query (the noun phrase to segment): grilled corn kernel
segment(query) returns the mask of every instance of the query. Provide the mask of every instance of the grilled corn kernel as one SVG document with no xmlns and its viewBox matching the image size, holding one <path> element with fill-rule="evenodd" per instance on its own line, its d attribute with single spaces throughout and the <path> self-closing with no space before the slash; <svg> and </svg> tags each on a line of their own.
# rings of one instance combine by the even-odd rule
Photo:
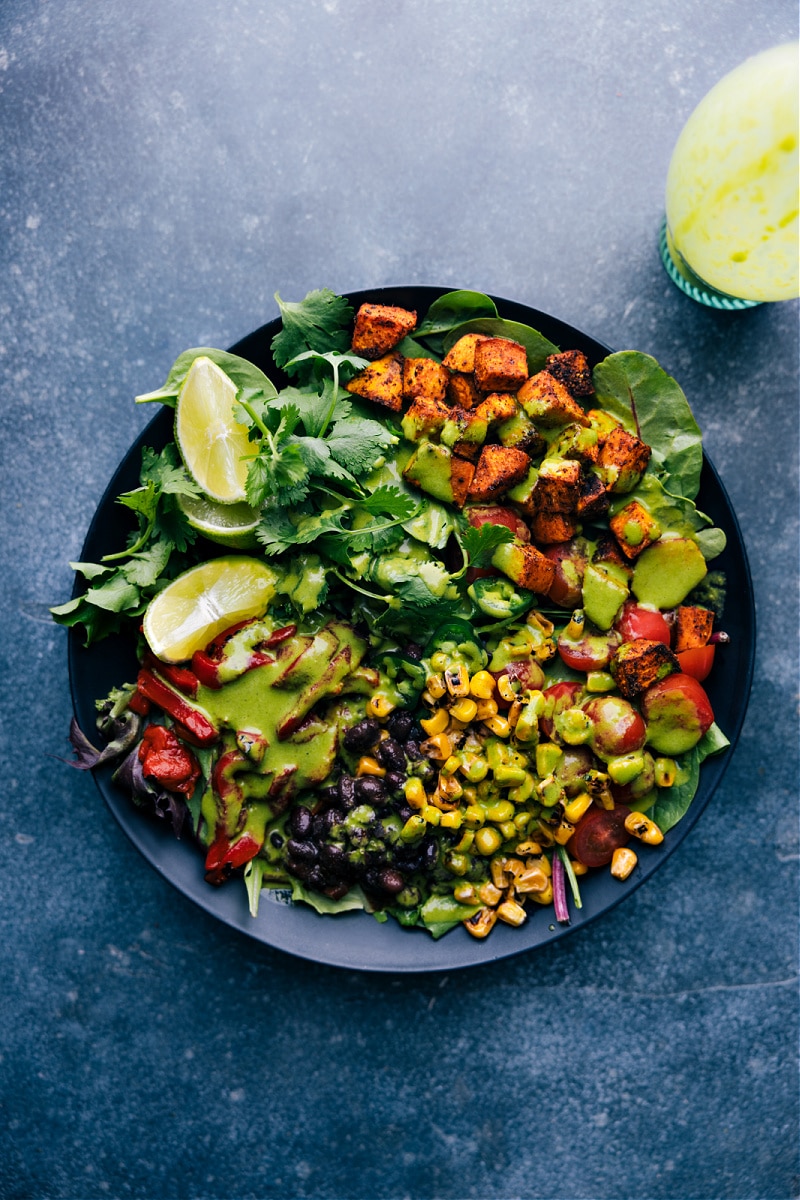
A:
<svg viewBox="0 0 800 1200">
<path fill-rule="evenodd" d="M 414 809 L 422 809 L 427 803 L 427 795 L 424 786 L 419 778 L 412 777 L 406 780 L 404 787 L 404 792 L 407 803 Z"/>
<path fill-rule="evenodd" d="M 478 755 L 465 753 L 463 757 L 463 761 L 460 766 L 461 773 L 472 783 L 478 783 L 485 779 L 489 770 L 489 764 L 486 758 Z"/>
<path fill-rule="evenodd" d="M 450 804 L 457 800 L 462 796 L 463 790 L 458 780 L 455 776 L 444 776 L 440 774 L 437 787 L 437 790 L 443 801 Z"/>
<path fill-rule="evenodd" d="M 516 726 L 524 707 L 523 703 L 517 698 L 511 705 L 506 714 L 506 718 L 513 730 Z"/>
<path fill-rule="evenodd" d="M 555 843 L 554 835 L 550 828 L 545 824 L 539 823 L 536 833 L 537 840 L 546 848 L 552 847 Z"/>
<path fill-rule="evenodd" d="M 440 769 L 440 775 L 449 776 L 453 776 L 461 767 L 461 761 L 458 756 L 451 754 L 448 758 L 442 765 Z"/>
<path fill-rule="evenodd" d="M 490 871 L 492 882 L 501 892 L 507 888 L 510 881 L 510 877 L 506 870 L 506 865 L 507 859 L 502 855 L 497 855 L 490 861 Z"/>
<path fill-rule="evenodd" d="M 367 715 L 378 720 L 384 720 L 397 707 L 383 695 L 375 695 L 368 700 L 366 706 Z"/>
<path fill-rule="evenodd" d="M 552 807 L 563 800 L 565 794 L 562 786 L 554 776 L 550 775 L 541 780 L 535 789 L 541 803 L 548 808 Z"/>
<path fill-rule="evenodd" d="M 552 874 L 552 866 L 551 861 L 547 856 L 541 853 L 541 847 L 539 857 L 532 857 L 526 860 L 526 867 L 529 868 L 537 867 L 543 871 L 549 878 Z"/>
<path fill-rule="evenodd" d="M 445 654 L 440 650 L 433 653 L 430 660 L 432 666 L 435 672 L 443 674 L 447 667 L 449 660 L 446 654 Z"/>
<path fill-rule="evenodd" d="M 453 893 L 454 897 L 459 903 L 470 904 L 474 904 L 478 897 L 474 885 L 468 881 L 464 880 L 460 880 L 453 888 Z"/>
<path fill-rule="evenodd" d="M 452 755 L 452 744 L 448 736 L 441 732 L 430 737 L 420 745 L 421 752 L 426 756 L 438 762 L 444 762 Z"/>
<path fill-rule="evenodd" d="M 588 671 L 585 686 L 586 691 L 593 694 L 598 694 L 605 693 L 612 690 L 616 687 L 616 683 L 612 675 L 608 672 L 600 670 Z"/>
<path fill-rule="evenodd" d="M 380 778 L 385 777 L 387 771 L 374 757 L 368 756 L 362 756 L 359 760 L 357 765 L 355 774 L 359 777 L 364 776 L 374 776 Z"/>
<path fill-rule="evenodd" d="M 637 864 L 638 860 L 635 852 L 626 847 L 615 849 L 613 854 L 610 869 L 611 875 L 620 880 L 627 879 Z"/>
<path fill-rule="evenodd" d="M 479 854 L 487 857 L 495 853 L 500 847 L 503 840 L 502 835 L 498 830 L 491 826 L 484 825 L 476 831 L 475 835 L 474 844 L 475 848 Z"/>
<path fill-rule="evenodd" d="M 478 700 L 487 700 L 493 698 L 495 687 L 495 681 L 492 675 L 488 671 L 480 670 L 471 677 L 469 690 L 471 696 Z"/>
<path fill-rule="evenodd" d="M 505 841 L 513 840 L 517 836 L 518 830 L 512 819 L 498 823 L 498 827 Z"/>
<path fill-rule="evenodd" d="M 507 899 L 497 907 L 497 915 L 499 919 L 506 923 L 515 927 L 521 926 L 526 919 L 527 915 L 523 907 L 513 899 Z"/>
<path fill-rule="evenodd" d="M 501 764 L 494 769 L 494 781 L 501 787 L 511 786 L 518 787 L 525 783 L 526 779 L 526 771 L 521 767 L 511 765 Z"/>
<path fill-rule="evenodd" d="M 497 920 L 497 914 L 495 909 L 491 908 L 484 908 L 463 923 L 465 927 L 472 936 L 478 938 L 484 938 L 490 933 Z"/>
<path fill-rule="evenodd" d="M 478 896 L 482 904 L 494 907 L 499 903 L 503 895 L 503 891 L 489 880 L 482 884 L 478 890 Z"/>
<path fill-rule="evenodd" d="M 467 697 L 469 694 L 469 675 L 465 666 L 459 665 L 458 667 L 450 668 L 445 671 L 445 681 L 447 690 L 452 697 Z"/>
<path fill-rule="evenodd" d="M 506 672 L 498 677 L 497 686 L 498 692 L 502 699 L 510 703 L 518 700 L 519 684 L 516 684 Z"/>
<path fill-rule="evenodd" d="M 563 751 L 553 743 L 549 742 L 538 743 L 535 752 L 536 772 L 541 779 L 553 774 L 563 759 Z"/>
<path fill-rule="evenodd" d="M 548 879 L 548 884 L 544 891 L 540 892 L 535 892 L 528 893 L 533 901 L 544 906 L 552 905 L 554 896 L 552 882 Z"/>
<path fill-rule="evenodd" d="M 426 823 L 424 817 L 419 814 L 413 814 L 406 822 L 400 832 L 400 837 L 403 842 L 412 842 L 418 840 L 424 833 L 426 829 Z"/>
<path fill-rule="evenodd" d="M 657 787 L 669 787 L 674 784 L 677 773 L 677 765 L 673 759 L 660 757 L 655 760 L 655 783 Z"/>
<path fill-rule="evenodd" d="M 577 640 L 583 636 L 585 625 L 585 617 L 583 611 L 579 609 L 574 611 L 567 626 L 565 628 L 562 635 L 565 639 L 572 640 Z"/>
<path fill-rule="evenodd" d="M 516 850 L 517 854 L 526 856 L 531 855 L 540 855 L 542 851 L 541 845 L 536 841 L 530 839 L 518 844 Z"/>
<path fill-rule="evenodd" d="M 427 804 L 421 811 L 421 815 L 426 824 L 435 826 L 439 824 L 442 815 L 440 809 L 431 804 Z M 413 819 L 413 817 L 408 819 Z"/>
<path fill-rule="evenodd" d="M 587 866 L 576 859 L 569 859 L 575 876 L 582 876 L 588 873 L 589 868 Z"/>
<path fill-rule="evenodd" d="M 475 828 L 481 827 L 485 821 L 485 814 L 483 809 L 477 804 L 469 804 L 464 813 L 464 819 L 467 824 Z"/>
<path fill-rule="evenodd" d="M 511 732 L 511 728 L 507 720 L 503 717 L 496 715 L 483 720 L 489 730 L 498 737 L 507 738 Z"/>
<path fill-rule="evenodd" d="M 545 892 L 550 885 L 550 879 L 541 868 L 537 866 L 528 868 L 516 878 L 515 883 L 517 889 L 521 894 L 538 893 Z"/>
<path fill-rule="evenodd" d="M 555 829 L 554 834 L 555 841 L 560 845 L 566 845 L 574 833 L 575 827 L 572 823 L 563 818 L 560 825 Z"/>
<path fill-rule="evenodd" d="M 496 701 L 490 697 L 486 699 L 478 701 L 476 708 L 476 719 L 484 721 L 498 714 L 498 706 Z"/>
<path fill-rule="evenodd" d="M 592 737 L 593 725 L 588 714 L 578 707 L 566 709 L 554 717 L 554 724 L 563 741 L 571 746 L 583 745 Z"/>
<path fill-rule="evenodd" d="M 472 863 L 469 855 L 452 850 L 444 856 L 444 867 L 451 873 L 457 876 L 462 877 L 468 873 L 471 867 Z"/>
<path fill-rule="evenodd" d="M 475 718 L 477 711 L 477 706 L 476 701 L 467 697 L 463 697 L 451 706 L 450 711 L 450 716 L 456 720 L 468 724 Z"/>
<path fill-rule="evenodd" d="M 523 782 L 509 790 L 509 798 L 513 803 L 518 804 L 527 802 L 533 794 L 536 782 L 535 778 L 531 773 L 526 771 Z"/>
<path fill-rule="evenodd" d="M 620 785 L 625 785 L 642 773 L 645 765 L 644 751 L 638 750 L 609 760 L 606 764 L 607 772 L 613 782 Z"/>
<path fill-rule="evenodd" d="M 435 699 L 440 699 L 446 694 L 446 686 L 443 674 L 437 672 L 427 677 L 425 686 L 428 693 Z"/>
<path fill-rule="evenodd" d="M 661 830 L 655 822 L 643 813 L 633 811 L 625 818 L 625 827 L 628 832 L 641 841 L 649 845 L 658 845 L 663 842 L 664 836 Z"/>
<path fill-rule="evenodd" d="M 460 839 L 454 848 L 458 851 L 463 852 L 467 852 L 472 848 L 474 840 L 474 834 L 473 830 L 465 829 Z M 457 814 L 447 814 L 452 816 Z"/>
<path fill-rule="evenodd" d="M 583 792 L 567 803 L 564 807 L 564 815 L 567 820 L 574 824 L 588 811 L 592 804 L 592 799 L 588 792 Z"/>
<path fill-rule="evenodd" d="M 463 817 L 459 810 L 455 809 L 450 811 L 443 812 L 440 819 L 440 827 L 456 830 L 460 829 L 463 821 Z"/>
<path fill-rule="evenodd" d="M 497 822 L 502 822 L 512 819 L 514 815 L 514 805 L 508 801 L 498 801 L 486 810 L 487 817 L 490 821 Z"/>
<path fill-rule="evenodd" d="M 419 723 L 423 729 L 430 737 L 445 731 L 449 722 L 449 716 L 446 708 L 439 708 L 433 713 L 431 717 L 421 719 Z"/>
</svg>

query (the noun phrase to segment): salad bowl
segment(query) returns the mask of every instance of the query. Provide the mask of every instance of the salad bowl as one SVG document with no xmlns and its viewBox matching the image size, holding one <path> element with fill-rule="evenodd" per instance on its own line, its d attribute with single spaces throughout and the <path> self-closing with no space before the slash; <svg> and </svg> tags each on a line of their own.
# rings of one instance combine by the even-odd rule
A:
<svg viewBox="0 0 800 1200">
<path fill-rule="evenodd" d="M 714 670 L 705 685 L 717 722 L 731 744 L 725 752 L 707 759 L 701 767 L 699 788 L 687 813 L 659 846 L 648 848 L 627 880 L 614 879 L 607 871 L 593 873 L 581 880 L 582 908 L 573 908 L 569 924 L 556 922 L 552 907 L 533 912 L 520 929 L 498 924 L 489 938 L 477 941 L 459 927 L 440 940 L 362 912 L 345 912 L 332 917 L 291 902 L 286 891 L 263 891 L 257 916 L 251 916 L 244 886 L 211 887 L 204 879 L 198 850 L 189 837 L 177 841 L 167 824 L 136 808 L 111 781 L 111 767 L 94 771 L 99 791 L 117 821 L 146 861 L 193 905 L 248 938 L 307 960 L 350 969 L 389 972 L 434 972 L 474 966 L 535 949 L 564 937 L 603 916 L 650 878 L 691 832 L 722 778 L 742 727 L 752 678 L 755 644 L 755 618 L 752 585 L 742 534 L 725 488 L 709 458 L 704 455 L 698 506 L 727 537 L 727 545 L 713 567 L 725 573 L 728 599 L 722 625 L 730 640 L 717 655 Z M 137 665 L 133 640 L 117 635 L 85 649 L 76 630 L 69 630 L 69 671 L 76 719 L 82 730 L 93 731 L 96 713 L 95 701 L 123 682 L 135 678 Z M 102 497 L 83 546 L 81 561 L 96 562 L 122 544 L 127 528 L 125 511 L 115 502 L 120 493 L 136 488 L 143 445 L 159 450 L 173 437 L 173 413 L 165 407 L 154 417 L 127 452 Z M 582 349 L 592 366 L 612 352 L 607 346 L 552 316 L 520 304 L 493 297 L 501 317 L 531 326 L 563 349 Z M 271 342 L 282 326 L 279 318 L 245 336 L 230 350 L 263 370 L 279 388 L 288 381 L 272 360 Z M 347 293 L 354 308 L 367 301 L 423 311 L 448 289 L 431 287 L 399 287 Z"/>
</svg>

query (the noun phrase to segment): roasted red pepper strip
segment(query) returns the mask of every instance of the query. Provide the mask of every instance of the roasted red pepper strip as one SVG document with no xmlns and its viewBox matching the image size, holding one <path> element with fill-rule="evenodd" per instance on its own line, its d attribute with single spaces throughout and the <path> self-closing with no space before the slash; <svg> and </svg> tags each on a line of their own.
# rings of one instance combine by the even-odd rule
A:
<svg viewBox="0 0 800 1200">
<path fill-rule="evenodd" d="M 196 697 L 199 684 L 198 677 L 189 668 L 163 662 L 149 652 L 144 655 L 143 664 L 146 668 L 159 674 L 177 690 L 192 698 Z"/>
<path fill-rule="evenodd" d="M 243 629 L 254 623 L 253 619 L 235 625 L 218 636 L 202 651 L 198 651 L 193 655 L 191 664 L 194 675 L 205 687 L 215 690 L 221 688 L 226 681 L 221 675 L 221 669 L 224 665 L 226 657 L 225 648 L 233 637 Z M 297 626 L 292 624 L 274 631 L 260 644 L 262 649 L 251 651 L 243 668 L 236 675 L 240 674 L 275 661 L 264 650 L 278 645 L 296 634 Z"/>
<path fill-rule="evenodd" d="M 230 750 L 219 758 L 212 773 L 212 785 L 217 801 L 217 819 L 214 841 L 208 851 L 205 866 L 205 877 L 208 882 L 217 885 L 222 884 L 236 868 L 243 866 L 258 854 L 264 842 L 264 819 L 255 812 L 245 813 L 244 829 L 239 830 L 245 801 L 243 791 L 235 778 L 235 773 L 248 767 L 248 759 L 238 750 Z"/>
<path fill-rule="evenodd" d="M 165 790 L 190 796 L 201 773 L 199 764 L 193 754 L 178 739 L 174 732 L 160 725 L 149 725 L 146 729 L 138 751 L 144 777 L 157 781 Z"/>
<path fill-rule="evenodd" d="M 141 669 L 137 678 L 137 692 L 156 705 L 189 731 L 199 746 L 209 746 L 219 738 L 219 732 L 209 720 L 206 715 L 193 706 L 164 682 L 147 669 Z"/>
</svg>

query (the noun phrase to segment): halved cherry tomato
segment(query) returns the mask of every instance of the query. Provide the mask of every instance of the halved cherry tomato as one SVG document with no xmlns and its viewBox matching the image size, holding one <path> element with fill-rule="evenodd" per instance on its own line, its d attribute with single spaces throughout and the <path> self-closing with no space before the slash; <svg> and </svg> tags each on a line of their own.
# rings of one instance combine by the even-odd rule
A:
<svg viewBox="0 0 800 1200">
<path fill-rule="evenodd" d="M 609 864 L 615 850 L 624 846 L 630 841 L 630 835 L 625 828 L 625 820 L 631 811 L 627 806 L 618 804 L 611 811 L 594 806 L 580 819 L 573 834 L 568 843 L 568 851 L 580 862 L 587 867 L 600 867 Z"/>
<path fill-rule="evenodd" d="M 583 690 L 582 683 L 570 681 L 561 681 L 544 689 L 543 694 L 545 701 L 545 712 L 540 721 L 541 730 L 547 738 L 551 738 L 554 727 L 553 719 L 555 715 L 577 704 Z"/>
<path fill-rule="evenodd" d="M 701 682 L 705 680 L 712 670 L 715 654 L 715 644 L 709 644 L 704 646 L 691 648 L 677 653 L 681 672 Z"/>
<path fill-rule="evenodd" d="M 666 645 L 670 646 L 670 627 L 664 616 L 658 611 L 642 607 L 629 600 L 623 606 L 621 613 L 614 626 L 621 634 L 625 643 L 640 638 L 661 642 Z"/>
<path fill-rule="evenodd" d="M 586 634 L 576 639 L 569 639 L 563 634 L 558 638 L 557 647 L 559 655 L 564 663 L 573 670 L 586 672 L 605 669 L 610 662 L 621 642 L 620 634 L 611 629 L 608 633 L 596 635 Z"/>
<path fill-rule="evenodd" d="M 531 537 L 529 528 L 517 512 L 509 507 L 498 505 L 474 505 L 464 509 L 464 514 L 471 525 L 476 528 L 480 528 L 485 524 L 500 525 L 510 529 L 513 534 L 522 541 L 529 542 Z"/>
</svg>

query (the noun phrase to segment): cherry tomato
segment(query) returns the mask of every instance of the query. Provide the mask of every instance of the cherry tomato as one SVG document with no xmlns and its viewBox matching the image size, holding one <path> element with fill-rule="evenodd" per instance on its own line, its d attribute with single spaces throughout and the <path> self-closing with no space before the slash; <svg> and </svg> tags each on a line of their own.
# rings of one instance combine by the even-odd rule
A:
<svg viewBox="0 0 800 1200">
<path fill-rule="evenodd" d="M 500 525 L 510 529 L 515 536 L 526 543 L 530 541 L 531 537 L 530 530 L 518 513 L 509 507 L 498 505 L 475 505 L 465 509 L 465 515 L 472 526 L 478 529 L 485 524 Z"/>
<path fill-rule="evenodd" d="M 555 563 L 556 569 L 553 581 L 548 592 L 548 596 L 557 606 L 573 609 L 580 605 L 582 597 L 582 582 L 588 558 L 585 542 L 581 539 L 573 539 L 569 541 L 548 546 L 543 551 L 546 557 Z"/>
<path fill-rule="evenodd" d="M 666 645 L 670 645 L 670 627 L 664 616 L 657 610 L 648 609 L 638 605 L 631 601 L 627 601 L 624 605 L 615 626 L 622 636 L 623 640 L 627 642 L 640 638 L 661 642 Z"/>
<path fill-rule="evenodd" d="M 705 680 L 712 670 L 715 654 L 715 645 L 711 644 L 700 647 L 692 648 L 679 652 L 677 656 L 680 666 L 681 672 L 701 682 Z"/>
<path fill-rule="evenodd" d="M 609 864 L 615 850 L 624 846 L 629 842 L 631 836 L 625 828 L 624 821 L 631 811 L 626 805 L 616 805 L 611 811 L 594 806 L 580 819 L 568 844 L 568 851 L 580 862 L 587 867 L 595 868 Z"/>
<path fill-rule="evenodd" d="M 681 754 L 692 748 L 708 730 L 714 721 L 714 713 L 708 697 L 702 686 L 695 678 L 683 673 L 675 673 L 653 684 L 644 691 L 641 698 L 641 707 L 647 726 L 647 742 L 658 754 L 672 756 Z"/>
<path fill-rule="evenodd" d="M 593 697 L 581 706 L 592 722 L 591 746 L 595 753 L 604 760 L 630 753 L 643 747 L 647 737 L 647 729 L 642 717 L 629 701 L 618 695 L 612 693 Z"/>
<path fill-rule="evenodd" d="M 540 719 L 540 727 L 547 738 L 551 738 L 553 731 L 553 717 L 557 714 L 576 705 L 582 692 L 582 686 L 579 682 L 562 681 L 548 687 L 542 691 L 545 702 L 545 713 Z"/>
<path fill-rule="evenodd" d="M 620 634 L 612 630 L 606 634 L 596 635 L 586 634 L 576 639 L 568 639 L 562 634 L 558 639 L 557 647 L 559 655 L 564 663 L 573 670 L 586 672 L 605 669 L 610 662 L 621 642 Z"/>
</svg>

